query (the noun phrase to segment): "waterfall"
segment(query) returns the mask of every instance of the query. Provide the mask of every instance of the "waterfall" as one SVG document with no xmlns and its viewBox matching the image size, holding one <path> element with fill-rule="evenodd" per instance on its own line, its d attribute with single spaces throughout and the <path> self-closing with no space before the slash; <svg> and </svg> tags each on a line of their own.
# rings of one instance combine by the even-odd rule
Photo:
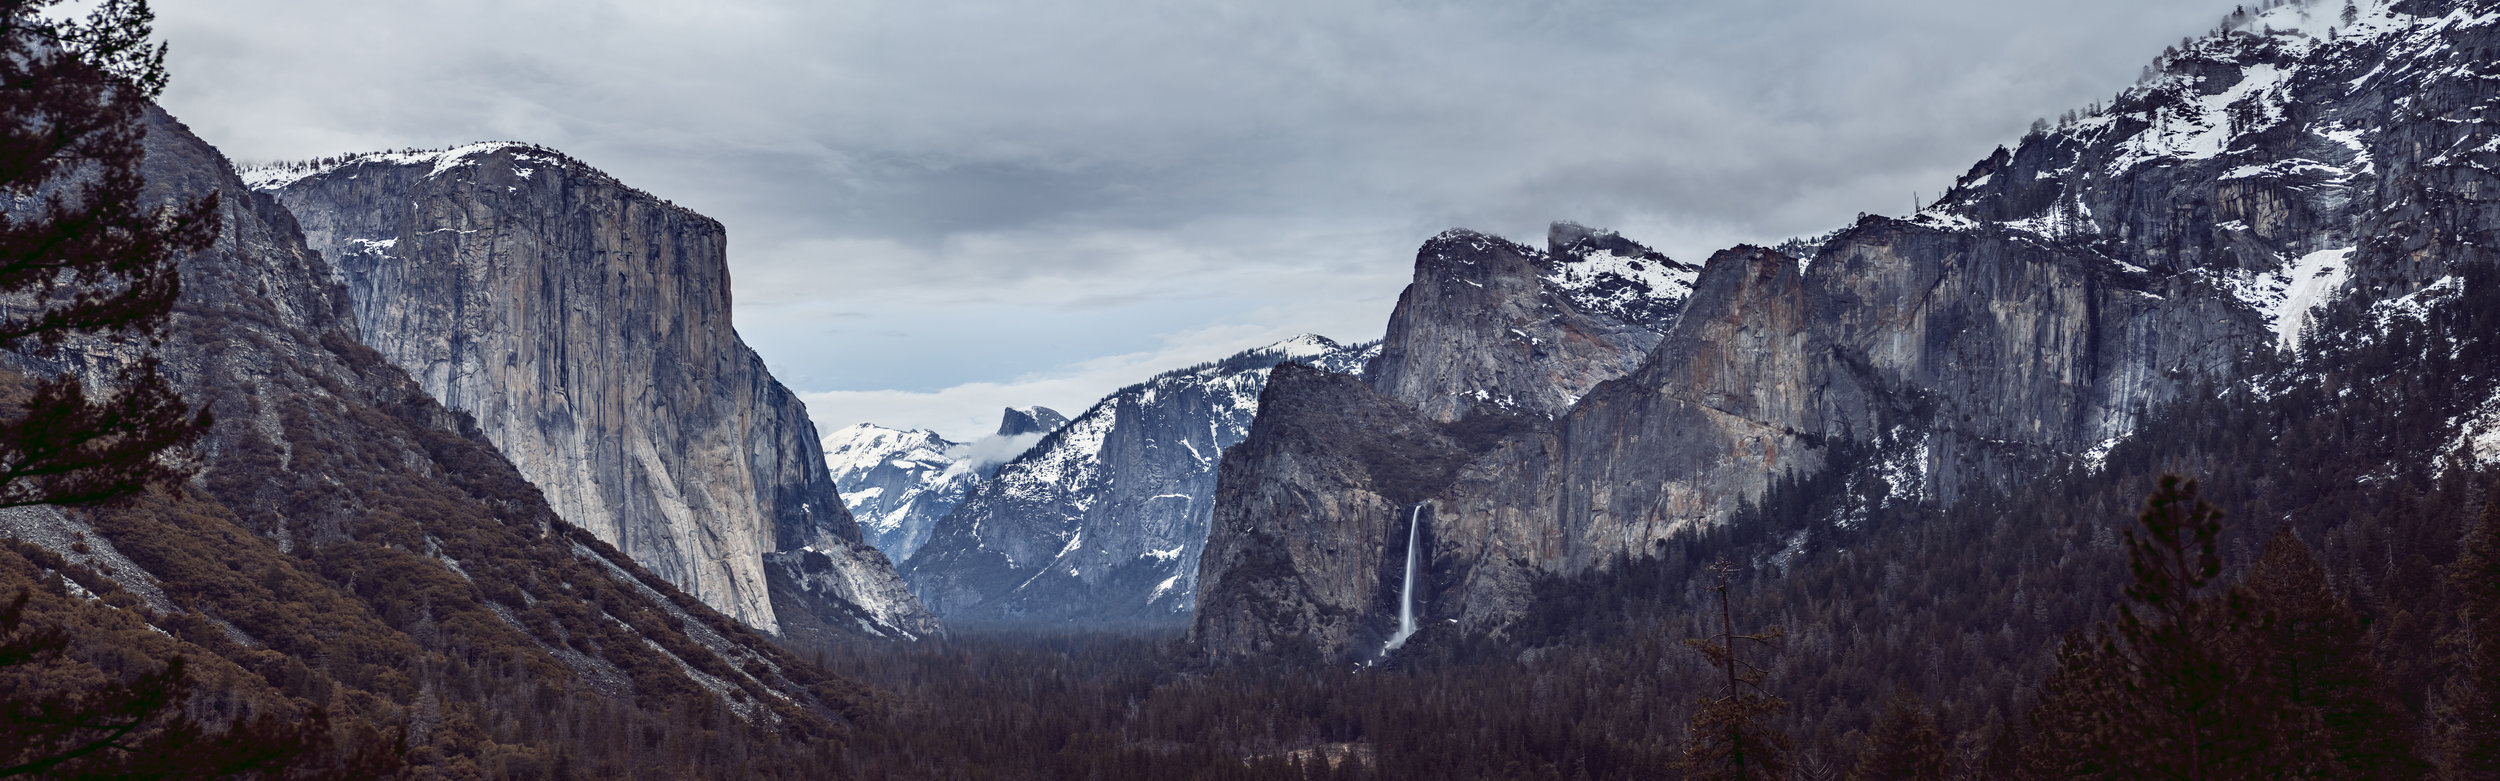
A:
<svg viewBox="0 0 2500 781">
<path fill-rule="evenodd" d="M 1401 647 L 1415 632 L 1417 628 L 1413 610 L 1414 587 L 1417 573 L 1417 565 L 1421 503 L 1418 503 L 1410 517 L 1410 537 L 1406 560 L 1399 618 L 1399 630 L 1389 639 L 1382 652 L 1383 657 Z"/>
</svg>

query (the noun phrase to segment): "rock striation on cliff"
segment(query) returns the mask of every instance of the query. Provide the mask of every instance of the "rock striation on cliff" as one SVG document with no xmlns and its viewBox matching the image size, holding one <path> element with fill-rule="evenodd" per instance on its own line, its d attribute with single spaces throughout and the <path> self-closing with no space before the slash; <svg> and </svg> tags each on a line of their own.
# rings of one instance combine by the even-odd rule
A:
<svg viewBox="0 0 2500 781">
<path fill-rule="evenodd" d="M 1172 371 L 1120 390 L 1058 427 L 974 486 L 934 530 L 927 544 L 906 561 L 903 574 L 926 603 L 949 623 L 1100 628 L 1178 626 L 1187 621 L 1195 601 L 1200 558 L 1206 539 L 1220 457 L 1247 434 L 1271 368 L 1292 363 L 1350 372 L 1371 355 L 1372 345 L 1342 346 L 1318 336 L 1305 335 L 1199 366 Z"/>
<path fill-rule="evenodd" d="M 251 185 L 283 203 L 347 290 L 358 333 L 449 408 L 466 413 L 563 516 L 724 613 L 767 631 L 780 631 L 766 554 L 808 552 L 842 561 L 853 577 L 823 583 L 806 597 L 848 601 L 883 633 L 920 634 L 936 629 L 933 620 L 891 579 L 891 563 L 862 539 L 832 482 L 812 423 L 798 399 L 777 381 L 732 329 L 725 231 L 718 222 L 650 196 L 551 149 L 487 142 L 437 151 L 370 154 L 247 172 Z"/>
<path fill-rule="evenodd" d="M 2482 54 L 2500 43 L 2500 11 L 2491 2 L 2366 3 L 2346 25 L 2327 6 L 2281 5 L 2163 56 L 2145 83 L 1979 162 L 1940 201 L 1907 219 L 1872 217 L 1784 252 L 1746 247 L 1717 254 L 1637 369 L 1583 387 L 1591 361 L 1535 351 L 1548 339 L 1522 328 L 1526 349 L 1487 336 L 1535 319 L 1550 298 L 1514 281 L 1528 264 L 1518 246 L 1454 231 L 1427 243 L 1370 384 L 1456 437 L 1470 433 L 1463 416 L 1486 403 L 1554 417 L 1501 435 L 1423 502 L 1433 593 L 1429 615 L 1492 634 L 1518 618 L 1534 581 L 1643 557 L 1676 535 L 1717 523 L 1782 479 L 1843 469 L 1873 502 L 1951 503 L 1964 493 L 2081 460 L 2143 424 L 2147 412 L 2206 383 L 2229 382 L 2253 357 L 2298 344 L 2308 311 L 2335 297 L 2366 297 L 2390 308 L 2452 288 L 2460 266 L 2485 262 L 2500 216 L 2483 196 L 2500 167 Z M 1327 657 L 1361 653 L 1360 634 L 1292 625 L 1233 600 L 1344 605 L 1345 580 L 1388 571 L 1392 546 L 1375 544 L 1382 507 L 1263 505 L 1304 485 L 1354 485 L 1320 434 L 1263 443 L 1255 432 L 1218 491 L 1219 518 L 1209 548 L 1246 551 L 1208 562 L 1206 599 L 1192 634 L 1213 659 L 1265 653 L 1300 643 Z M 1357 544 L 1368 562 L 1330 563 L 1291 552 Z M 1358 441 L 1385 434 L 1348 424 L 1332 435 Z M 1374 607 L 1363 626 L 1388 627 L 1395 613 Z"/>
</svg>

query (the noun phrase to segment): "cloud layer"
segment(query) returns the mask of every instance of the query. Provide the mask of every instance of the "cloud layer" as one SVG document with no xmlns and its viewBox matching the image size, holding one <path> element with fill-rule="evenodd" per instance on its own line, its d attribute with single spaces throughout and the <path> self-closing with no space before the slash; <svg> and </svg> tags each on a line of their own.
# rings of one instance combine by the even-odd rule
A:
<svg viewBox="0 0 2500 781">
<path fill-rule="evenodd" d="M 1162 366 L 1114 379 L 1100 373 L 1132 356 L 1188 353 L 1185 363 L 1305 330 L 1352 342 L 1376 336 L 1421 239 L 1459 224 L 1533 240 L 1553 218 L 1617 227 L 1680 257 L 1839 226 L 1860 212 L 1898 213 L 2032 121 L 2116 92 L 2165 44 L 2207 28 L 2234 4 L 2201 0 L 1797 0 L 1793 2 L 1353 0 L 964 2 L 960 0 L 865 1 L 439 0 L 385 4 L 250 0 L 159 0 L 160 31 L 175 47 L 168 107 L 209 140 L 246 162 L 499 138 L 547 143 L 729 225 L 741 331 L 833 426 L 864 419 L 978 434 L 938 418 L 988 420 L 1006 403 L 1076 406 Z M 988 408 L 941 414 L 920 404 L 978 400 Z"/>
</svg>

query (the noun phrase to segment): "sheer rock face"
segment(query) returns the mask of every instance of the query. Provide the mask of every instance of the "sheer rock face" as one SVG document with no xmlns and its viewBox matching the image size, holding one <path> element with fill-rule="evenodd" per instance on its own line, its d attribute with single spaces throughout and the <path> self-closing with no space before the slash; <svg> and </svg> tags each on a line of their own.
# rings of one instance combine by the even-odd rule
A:
<svg viewBox="0 0 2500 781">
<path fill-rule="evenodd" d="M 250 182 L 285 204 L 346 286 L 362 338 L 450 408 L 468 413 L 567 521 L 590 531 L 703 601 L 752 626 L 779 631 L 764 556 L 810 549 L 890 574 L 839 500 L 805 409 L 731 329 L 725 232 L 718 222 L 658 200 L 551 150 L 514 144 L 479 144 L 439 152 L 365 155 L 319 166 L 253 171 Z M 824 595 L 851 600 L 890 628 L 928 629 L 925 611 L 872 585 Z"/>
<path fill-rule="evenodd" d="M 1196 367 L 1169 372 L 1116 392 L 1057 428 L 973 487 L 904 566 L 905 575 L 926 602 L 950 623 L 1082 627 L 1168 627 L 1186 623 L 1195 604 L 1200 560 L 1214 503 L 1219 457 L 1247 435 L 1271 366 L 1306 363 L 1348 372 L 1369 356 L 1370 345 L 1345 347 L 1316 336 L 1303 336 Z M 1006 426 L 1018 423 L 1012 410 Z"/>
<path fill-rule="evenodd" d="M 1249 436 L 1223 458 L 1216 505 L 1201 566 L 1201 597 L 1189 639 L 1209 658 L 1339 656 L 1374 649 L 1394 631 L 1409 522 L 1418 504 L 1444 488 L 1471 454 L 1445 427 L 1354 377 L 1285 364 L 1271 373 Z M 1435 589 L 1419 584 L 1419 610 L 1428 610 Z M 1438 559 L 1426 572 L 1445 572 Z"/>
<path fill-rule="evenodd" d="M 1600 384 L 1557 420 L 1508 433 L 1466 459 L 1445 484 L 1406 500 L 1426 502 L 1428 615 L 1493 632 L 1519 616 L 1539 575 L 1573 573 L 1643 554 L 1678 531 L 1722 520 L 1781 478 L 1823 469 L 1839 446 L 1873 446 L 1890 438 L 1924 438 L 1916 492 L 1943 498 L 2133 427 L 2138 410 L 2174 397 L 2192 378 L 2224 375 L 2240 348 L 2262 339 L 2261 325 L 2215 295 L 2164 297 L 2109 261 L 2015 237 L 1949 232 L 1905 222 L 1871 219 L 1833 239 L 1810 268 L 1772 250 L 1748 247 L 1722 252 L 1708 264 L 1674 326 L 1638 372 Z M 1265 583 L 1206 596 L 1300 604 L 1270 591 L 1309 588 L 1318 604 L 1355 611 L 1346 600 L 1371 594 L 1335 582 L 1357 571 L 1294 552 L 1330 545 L 1328 528 L 1369 541 L 1382 509 L 1348 499 L 1297 505 L 1260 497 L 1356 492 L 1328 455 L 1389 435 L 1360 418 L 1319 425 L 1278 421 L 1303 435 L 1243 450 L 1243 463 L 1227 465 L 1215 532 L 1224 550 L 1282 545 L 1286 553 L 1247 550 L 1208 564 L 1202 580 Z M 1348 632 L 1265 624 L 1217 627 L 1207 623 L 1280 617 L 1245 606 L 1202 604 L 1197 635 L 1215 657 L 1267 652 L 1283 634 L 1310 640 L 1324 656 L 1364 653 Z M 1284 410 L 1353 403 L 1339 390 L 1315 400 L 1270 399 Z M 1268 564 L 1266 578 L 1218 571 L 1243 562 Z M 1475 435 L 1462 420 L 1439 427 L 1453 439 Z M 1270 530 L 1288 527 L 1320 538 L 1300 542 Z M 1393 609 L 1369 612 L 1369 626 L 1384 626 Z M 1271 393 L 1302 392 L 1296 383 Z"/>
<path fill-rule="evenodd" d="M 1364 371 L 1372 386 L 1442 422 L 1456 421 L 1477 408 L 1550 416 L 1562 412 L 1598 383 L 1630 372 L 1660 339 L 1661 325 L 1673 316 L 1657 313 L 1681 302 L 1680 291 L 1649 291 L 1638 273 L 1605 273 L 1594 266 L 1639 263 L 1652 273 L 1678 268 L 1671 261 L 1612 235 L 1558 222 L 1552 236 L 1559 244 L 1549 253 L 1473 231 L 1453 230 L 1431 238 L 1417 251 L 1415 280 L 1403 291 L 1391 315 L 1381 354 Z M 1618 258 L 1613 249 L 1646 254 Z M 1614 306 L 1585 305 L 1620 300 Z"/>
</svg>

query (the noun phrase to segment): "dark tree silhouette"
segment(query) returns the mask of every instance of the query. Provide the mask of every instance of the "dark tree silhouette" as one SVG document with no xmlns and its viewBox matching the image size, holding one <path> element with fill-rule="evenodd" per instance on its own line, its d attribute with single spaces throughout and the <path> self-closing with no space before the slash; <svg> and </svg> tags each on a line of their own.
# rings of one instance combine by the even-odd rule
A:
<svg viewBox="0 0 2500 781">
<path fill-rule="evenodd" d="M 1690 721 L 1690 741 L 1684 759 L 1685 769 L 1691 778 L 1776 779 L 1788 773 L 1789 737 L 1769 722 L 1786 708 L 1786 702 L 1763 692 L 1764 669 L 1742 660 L 1739 641 L 1767 645 L 1784 634 L 1777 626 L 1754 634 L 1736 635 L 1728 595 L 1732 564 L 1722 561 L 1713 567 L 1717 577 L 1715 587 L 1722 615 L 1722 632 L 1710 639 L 1687 639 L 1686 644 L 1726 670 L 1725 696 L 1703 699 Z"/>
<path fill-rule="evenodd" d="M 143 110 L 165 84 L 164 44 L 148 42 L 153 15 L 142 0 L 107 0 L 82 19 L 45 18 L 62 0 L 0 0 L 0 228 L 0 349 L 56 348 L 73 338 L 159 339 L 179 291 L 178 255 L 207 248 L 217 236 L 216 196 L 152 209 L 142 207 Z M 0 423 L 0 506 L 90 503 L 124 497 L 186 476 L 164 453 L 196 441 L 209 425 L 206 411 L 192 414 L 149 356 L 128 361 L 105 377 L 82 377 L 76 370 L 39 380 L 22 392 L 22 413 Z"/>
<path fill-rule="evenodd" d="M 2418 779 L 2429 771 L 2411 745 L 2412 724 L 2384 687 L 2369 654 L 2360 621 L 2347 602 L 2329 588 L 2325 572 L 2306 545 L 2286 529 L 2272 538 L 2244 582 L 2257 619 L 2245 637 L 2244 664 L 2259 670 L 2270 697 L 2294 707 L 2314 711 L 2330 737 L 2329 747 L 2343 778 Z"/>
<path fill-rule="evenodd" d="M 164 44 L 149 42 L 153 17 L 143 0 L 105 0 L 82 18 L 57 15 L 60 0 L 0 0 L 0 350 L 18 350 L 22 365 L 57 367 L 51 377 L 0 374 L 0 396 L 18 403 L 19 414 L 0 421 L 0 506 L 98 503 L 177 483 L 186 473 L 167 452 L 196 442 L 211 422 L 205 410 L 194 415 L 160 372 L 153 354 L 179 292 L 178 257 L 210 246 L 218 232 L 215 195 L 158 209 L 142 207 L 143 112 L 165 84 Z M 93 669 L 106 675 L 102 684 L 68 684 L 95 661 L 73 657 L 68 633 L 25 622 L 29 592 L 0 607 L 0 670 L 12 684 L 0 689 L 0 776 L 93 777 L 219 777 L 278 770 L 328 739 L 327 719 L 316 712 L 301 720 L 238 719 L 213 731 L 185 714 L 191 688 L 182 658 L 142 662 L 126 659 Z M 144 342 L 135 351 L 113 342 Z"/>
<path fill-rule="evenodd" d="M 2200 498 L 2197 482 L 2166 474 L 2147 500 L 2138 525 L 2124 536 L 2132 575 L 2113 631 L 2099 627 L 2069 639 L 2032 715 L 2036 735 L 2026 770 L 2035 777 L 2229 779 L 2330 777 L 2344 774 L 2328 747 L 2334 744 L 2317 708 L 2301 707 L 2273 685 L 2279 668 L 2264 659 L 2283 650 L 2265 646 L 2256 600 L 2242 587 L 2206 593 L 2222 570 L 2218 547 L 2224 513 Z M 2312 625 L 2299 640 L 2313 642 L 2320 632 Z M 2292 611 L 2302 615 L 2318 612 L 2305 606 Z"/>
<path fill-rule="evenodd" d="M 2463 549 L 2450 574 L 2450 584 L 2463 600 L 2463 616 L 2456 641 L 2462 644 L 2460 664 L 2446 687 L 2446 702 L 2442 703 L 2444 769 L 2449 778 L 2500 779 L 2500 496 L 2489 496 L 2479 520 L 2466 533 Z"/>
<path fill-rule="evenodd" d="M 2068 635 L 2058 649 L 2058 664 L 2043 685 L 2038 699 L 2028 715 L 2033 739 L 2017 748 L 2020 777 L 2029 779 L 2107 778 L 2115 763 L 2105 747 L 2118 742 L 2118 727 L 2109 716 L 2119 710 L 2116 680 L 2124 671 L 2105 625 L 2097 625 L 2088 630 L 2078 630 Z"/>
<path fill-rule="evenodd" d="M 1924 705 L 1906 692 L 1899 692 L 1887 702 L 1882 716 L 1877 720 L 1857 763 L 1848 775 L 1849 781 L 1944 781 L 1949 774 L 1946 744 L 1933 716 Z"/>
</svg>

